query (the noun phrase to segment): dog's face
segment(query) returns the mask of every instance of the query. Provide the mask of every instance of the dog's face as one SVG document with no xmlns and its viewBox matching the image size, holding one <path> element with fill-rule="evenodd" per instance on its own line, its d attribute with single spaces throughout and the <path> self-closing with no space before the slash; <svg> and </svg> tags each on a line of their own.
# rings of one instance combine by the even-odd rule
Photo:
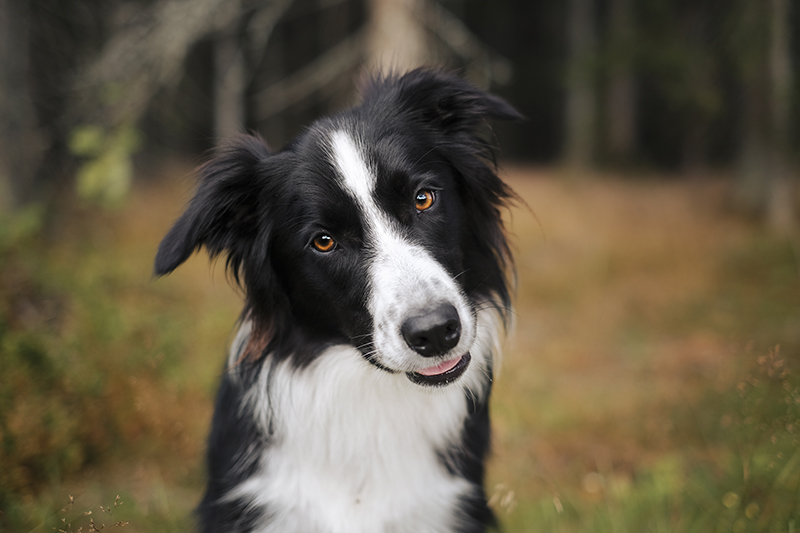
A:
<svg viewBox="0 0 800 533">
<path fill-rule="evenodd" d="M 268 352 L 293 356 L 301 365 L 310 361 L 326 346 L 345 342 L 358 348 L 368 361 L 386 372 L 403 373 L 420 385 L 441 385 L 455 381 L 470 365 L 469 351 L 476 337 L 476 306 L 508 304 L 504 273 L 507 250 L 498 209 L 509 192 L 486 163 L 487 148 L 474 131 L 486 117 L 515 118 L 516 114 L 505 102 L 478 91 L 458 79 L 418 70 L 401 78 L 376 83 L 359 107 L 315 124 L 282 151 L 272 155 L 257 138 L 243 137 L 201 169 L 201 184 L 193 201 L 162 243 L 156 262 L 156 274 L 168 274 L 203 244 L 212 255 L 226 252 L 234 275 L 243 277 L 258 358 Z"/>
<path fill-rule="evenodd" d="M 335 122 L 311 134 L 310 146 L 299 147 L 291 156 L 289 176 L 279 197 L 290 200 L 279 211 L 271 262 L 289 295 L 293 314 L 311 329 L 328 328 L 319 332 L 328 339 L 339 334 L 358 347 L 371 362 L 386 370 L 413 374 L 449 361 L 455 366 L 468 352 L 475 335 L 474 313 L 462 286 L 456 281 L 464 269 L 462 246 L 465 216 L 457 181 L 452 169 L 423 143 L 411 143 L 390 131 L 366 141 L 356 125 Z M 454 379 L 469 361 L 465 361 L 447 377 Z M 316 162 L 307 152 L 324 154 Z M 443 369 L 435 378 L 444 382 Z"/>
</svg>

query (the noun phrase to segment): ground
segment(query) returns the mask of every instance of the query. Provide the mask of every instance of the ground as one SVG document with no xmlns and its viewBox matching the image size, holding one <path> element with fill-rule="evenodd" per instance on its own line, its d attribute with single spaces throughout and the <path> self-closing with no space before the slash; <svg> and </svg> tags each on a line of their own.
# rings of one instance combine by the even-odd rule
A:
<svg viewBox="0 0 800 533">
<path fill-rule="evenodd" d="M 800 427 L 800 248 L 793 238 L 771 236 L 757 224 L 728 211 L 729 181 L 722 177 L 625 176 L 512 166 L 503 173 L 521 199 L 506 216 L 518 270 L 515 315 L 493 396 L 494 450 L 487 478 L 493 505 L 507 531 L 791 531 L 800 524 L 798 431 Z M 139 181 L 127 206 L 113 213 L 75 206 L 45 243 L 36 240 L 13 261 L 5 254 L 6 313 L 9 331 L 45 331 L 32 341 L 53 370 L 59 405 L 47 403 L 52 393 L 33 394 L 23 375 L 3 378 L 14 399 L 6 405 L 0 429 L 24 444 L 0 458 L 22 466 L 0 481 L 8 485 L 0 517 L 14 531 L 73 530 L 124 521 L 126 531 L 173 531 L 186 528 L 203 487 L 202 455 L 214 391 L 242 299 L 228 282 L 221 264 L 212 267 L 198 254 L 167 279 L 151 279 L 151 264 L 158 242 L 190 196 L 192 184 L 184 164 L 162 165 Z M 44 432 L 30 426 L 43 411 L 78 421 Z M 30 292 L 8 281 L 27 269 L 34 271 Z M 73 450 L 48 466 L 36 466 L 56 450 Z M 23 346 L 23 333 L 6 336 L 6 346 Z"/>
</svg>

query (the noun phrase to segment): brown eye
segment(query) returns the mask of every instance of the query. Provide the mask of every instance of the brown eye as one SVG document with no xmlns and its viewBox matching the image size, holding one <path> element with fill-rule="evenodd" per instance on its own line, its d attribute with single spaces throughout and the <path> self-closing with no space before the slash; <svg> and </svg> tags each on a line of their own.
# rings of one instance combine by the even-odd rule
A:
<svg viewBox="0 0 800 533">
<path fill-rule="evenodd" d="M 429 209 L 433 205 L 435 198 L 435 193 L 431 190 L 423 189 L 418 192 L 415 199 L 416 209 L 419 211 L 423 211 Z"/>
<path fill-rule="evenodd" d="M 330 235 L 326 234 L 322 234 L 313 239 L 313 245 L 318 251 L 323 252 L 330 252 L 335 246 L 335 242 Z"/>
</svg>

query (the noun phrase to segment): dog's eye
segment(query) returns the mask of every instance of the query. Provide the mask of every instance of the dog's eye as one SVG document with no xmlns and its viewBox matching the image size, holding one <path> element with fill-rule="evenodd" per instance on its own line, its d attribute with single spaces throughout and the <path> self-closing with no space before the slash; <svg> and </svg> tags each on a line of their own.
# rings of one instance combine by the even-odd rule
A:
<svg viewBox="0 0 800 533">
<path fill-rule="evenodd" d="M 430 208 L 433 204 L 435 200 L 435 196 L 434 191 L 427 189 L 423 189 L 418 191 L 415 198 L 416 209 L 419 211 L 424 211 Z"/>
<path fill-rule="evenodd" d="M 331 236 L 327 234 L 320 234 L 313 240 L 312 244 L 318 251 L 323 252 L 329 252 L 333 250 L 335 246 L 335 242 Z"/>
</svg>

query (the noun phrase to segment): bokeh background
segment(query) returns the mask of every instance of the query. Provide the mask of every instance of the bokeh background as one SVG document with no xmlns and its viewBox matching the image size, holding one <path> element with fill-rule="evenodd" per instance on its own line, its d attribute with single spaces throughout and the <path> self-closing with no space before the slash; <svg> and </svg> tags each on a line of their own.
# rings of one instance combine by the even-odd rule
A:
<svg viewBox="0 0 800 533">
<path fill-rule="evenodd" d="M 189 530 L 204 485 L 203 453 L 213 397 L 241 301 L 220 267 L 198 254 L 167 279 L 150 277 L 156 246 L 193 191 L 192 171 L 218 140 L 240 131 L 258 131 L 276 150 L 316 117 L 351 104 L 368 72 L 425 65 L 445 66 L 511 101 L 528 120 L 494 127 L 505 177 L 523 200 L 506 213 L 517 264 L 516 320 L 493 396 L 494 450 L 487 487 L 505 531 L 612 532 L 792 532 L 800 529 L 800 238 L 796 227 L 800 99 L 800 3 L 790 0 L 0 0 L 0 531 L 26 532 L 111 530 L 166 532 Z"/>
</svg>

